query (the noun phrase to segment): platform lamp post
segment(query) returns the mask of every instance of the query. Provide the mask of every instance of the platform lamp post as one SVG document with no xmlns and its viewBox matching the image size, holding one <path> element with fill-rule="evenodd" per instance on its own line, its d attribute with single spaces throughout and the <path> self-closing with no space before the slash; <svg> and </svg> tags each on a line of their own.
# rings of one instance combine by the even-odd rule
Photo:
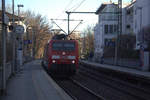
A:
<svg viewBox="0 0 150 100">
<path fill-rule="evenodd" d="M 36 42 L 35 31 L 35 27 L 32 27 L 32 59 L 35 59 L 35 52 Z"/>
<path fill-rule="evenodd" d="M 15 73 L 15 71 L 16 67 L 15 69 L 16 63 L 16 35 L 15 31 L 14 27 L 15 29 L 15 24 L 14 11 L 14 0 L 12 0 L 12 21 L 13 31 L 12 29 L 13 37 L 13 57 L 12 70 L 12 71 L 13 76 Z"/>
<path fill-rule="evenodd" d="M 27 26 L 26 31 L 26 40 L 28 41 L 26 45 L 27 45 L 26 48 L 26 52 L 27 54 L 25 55 L 29 56 L 27 55 L 29 52 L 28 53 L 29 49 L 29 31 L 30 29 L 32 33 L 32 26 L 28 25 L 30 26 Z"/>
<path fill-rule="evenodd" d="M 18 65 L 17 70 L 18 72 L 21 68 L 22 71 L 23 59 L 23 34 L 18 34 L 16 33 L 18 37 L 18 41 L 16 42 L 18 42 L 17 53 L 17 60 L 18 62 L 17 63 L 19 66 Z M 18 9 L 18 25 L 22 24 L 20 23 L 21 19 L 20 16 L 21 18 L 20 13 L 20 7 L 25 7 L 21 4 L 19 4 L 17 5 Z"/>
<path fill-rule="evenodd" d="M 24 7 L 24 5 L 20 4 L 17 5 L 18 9 L 18 21 L 20 25 L 20 7 Z"/>
</svg>

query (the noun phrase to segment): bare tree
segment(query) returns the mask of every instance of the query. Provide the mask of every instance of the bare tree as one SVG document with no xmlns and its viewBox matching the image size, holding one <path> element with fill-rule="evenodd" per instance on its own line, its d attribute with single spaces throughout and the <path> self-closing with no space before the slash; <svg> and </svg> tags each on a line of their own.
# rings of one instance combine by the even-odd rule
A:
<svg viewBox="0 0 150 100">
<path fill-rule="evenodd" d="M 83 49 L 84 47 L 84 54 L 86 57 L 89 56 L 90 53 L 94 52 L 94 34 L 93 27 L 91 26 L 87 26 L 87 27 L 83 32 L 85 35 L 84 39 L 82 39 L 84 43 L 83 42 L 84 46 Z"/>
<path fill-rule="evenodd" d="M 34 33 L 34 41 L 33 41 L 35 45 L 34 46 L 33 48 L 35 48 L 34 51 L 35 49 L 34 54 L 35 52 L 35 57 L 39 57 L 37 58 L 41 57 L 41 54 L 42 56 L 44 50 L 44 46 L 50 38 L 51 36 L 50 32 L 51 26 L 50 27 L 49 22 L 46 17 L 43 17 L 43 16 L 39 14 L 35 14 L 34 12 L 28 11 L 24 13 L 24 17 L 25 17 L 24 23 L 25 23 L 27 27 L 30 26 L 32 27 L 32 32 L 34 32 L 29 34 L 30 39 Z"/>
</svg>

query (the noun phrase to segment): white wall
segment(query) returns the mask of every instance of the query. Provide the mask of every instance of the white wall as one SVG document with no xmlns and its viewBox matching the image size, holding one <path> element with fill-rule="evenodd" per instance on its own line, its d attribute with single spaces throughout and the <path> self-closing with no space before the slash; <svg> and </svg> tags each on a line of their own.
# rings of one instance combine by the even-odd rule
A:
<svg viewBox="0 0 150 100">
<path fill-rule="evenodd" d="M 134 25 L 134 31 L 136 34 L 137 38 L 138 37 L 138 33 L 143 27 L 145 27 L 150 26 L 150 0 L 137 0 L 135 6 L 136 6 L 135 9 L 136 13 L 135 11 L 135 15 L 134 22 L 135 20 Z M 136 49 L 139 49 L 139 46 L 137 45 L 138 43 L 139 44 L 138 38 L 136 40 L 136 44 L 137 43 L 136 45 Z"/>
</svg>

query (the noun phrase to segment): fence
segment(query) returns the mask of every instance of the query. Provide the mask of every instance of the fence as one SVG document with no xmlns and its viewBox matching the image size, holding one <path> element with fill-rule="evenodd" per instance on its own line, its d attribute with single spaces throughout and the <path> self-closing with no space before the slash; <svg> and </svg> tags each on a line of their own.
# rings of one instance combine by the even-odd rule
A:
<svg viewBox="0 0 150 100">
<path fill-rule="evenodd" d="M 140 60 L 136 59 L 118 59 L 117 64 L 118 65 L 123 67 L 127 67 L 132 68 L 140 69 Z M 114 58 L 104 58 L 104 62 L 105 64 L 109 64 L 113 65 L 114 63 Z"/>
</svg>

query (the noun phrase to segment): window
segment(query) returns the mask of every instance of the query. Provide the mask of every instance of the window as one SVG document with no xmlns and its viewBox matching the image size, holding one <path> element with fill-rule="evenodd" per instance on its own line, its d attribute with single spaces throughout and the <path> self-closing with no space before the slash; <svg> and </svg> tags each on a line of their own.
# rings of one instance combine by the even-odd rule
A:
<svg viewBox="0 0 150 100">
<path fill-rule="evenodd" d="M 105 41 L 105 47 L 114 47 L 115 46 L 115 42 L 114 39 L 105 39 L 104 43 Z"/>
<path fill-rule="evenodd" d="M 118 25 L 114 25 L 114 32 L 117 32 Z"/>
<path fill-rule="evenodd" d="M 104 26 L 105 34 L 108 34 L 108 25 L 106 25 Z"/>
<path fill-rule="evenodd" d="M 108 39 L 106 39 L 104 40 L 105 46 L 108 46 Z"/>
<path fill-rule="evenodd" d="M 113 25 L 109 25 L 109 33 L 113 33 Z"/>
<path fill-rule="evenodd" d="M 52 47 L 53 50 L 57 50 L 70 51 L 71 49 L 71 51 L 75 50 L 75 43 L 73 42 L 53 42 Z"/>
<path fill-rule="evenodd" d="M 104 26 L 105 30 L 105 34 L 113 34 L 117 32 L 118 26 L 119 25 L 106 25 Z"/>
<path fill-rule="evenodd" d="M 130 29 L 130 25 L 127 25 L 126 28 L 129 29 Z"/>
<path fill-rule="evenodd" d="M 130 15 L 131 13 L 131 11 L 129 10 L 127 10 L 127 15 Z"/>
</svg>

